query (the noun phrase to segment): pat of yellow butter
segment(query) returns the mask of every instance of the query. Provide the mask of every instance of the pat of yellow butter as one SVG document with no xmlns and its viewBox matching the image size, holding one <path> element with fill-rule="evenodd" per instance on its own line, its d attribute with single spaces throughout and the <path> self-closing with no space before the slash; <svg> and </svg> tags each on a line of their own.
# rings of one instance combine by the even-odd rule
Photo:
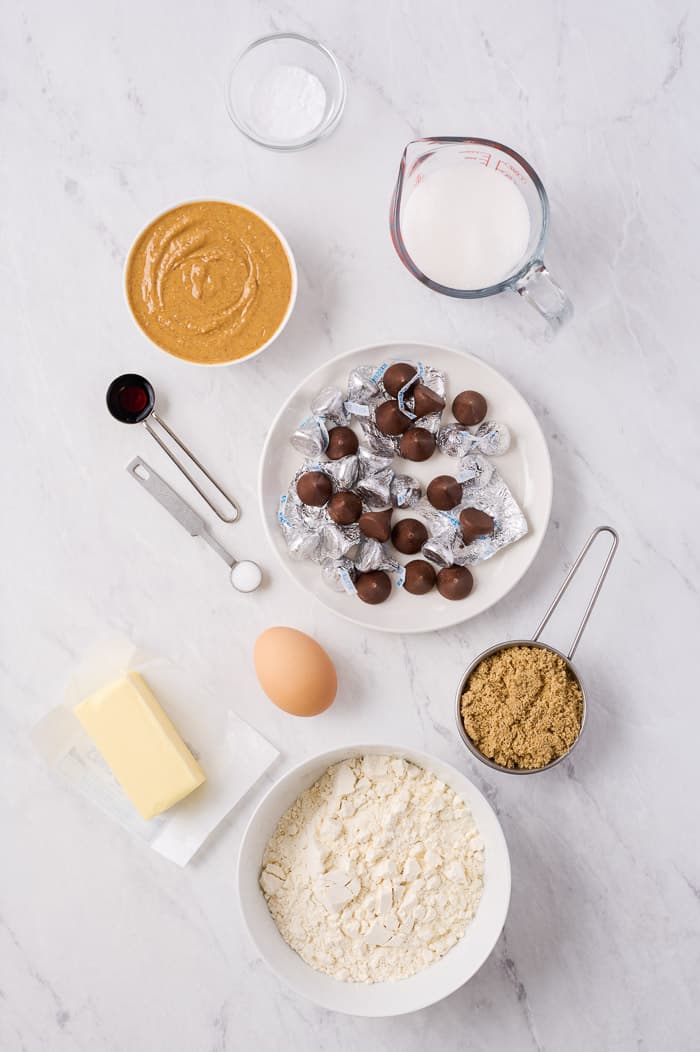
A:
<svg viewBox="0 0 700 1052">
<path fill-rule="evenodd" d="M 138 673 L 128 672 L 124 678 L 106 686 L 75 706 L 74 712 L 126 793 L 144 819 L 149 819 L 166 810 L 189 794 L 206 780 L 205 774 L 143 678 Z"/>
</svg>

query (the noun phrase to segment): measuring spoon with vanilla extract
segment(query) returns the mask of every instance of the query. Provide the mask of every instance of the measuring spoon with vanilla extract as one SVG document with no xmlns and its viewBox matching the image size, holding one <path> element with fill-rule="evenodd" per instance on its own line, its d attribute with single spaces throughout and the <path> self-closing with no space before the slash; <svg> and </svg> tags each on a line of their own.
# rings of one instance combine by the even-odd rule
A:
<svg viewBox="0 0 700 1052">
<path fill-rule="evenodd" d="M 123 374 L 112 381 L 108 388 L 106 396 L 107 408 L 114 419 L 125 424 L 143 424 L 150 435 L 178 468 L 221 521 L 231 524 L 239 519 L 240 513 L 238 506 L 191 451 L 155 411 L 155 392 L 151 383 L 144 377 L 138 374 Z M 165 433 L 173 444 L 187 456 L 226 503 L 228 509 L 226 515 L 215 505 L 190 472 L 152 425 L 151 420 Z"/>
</svg>

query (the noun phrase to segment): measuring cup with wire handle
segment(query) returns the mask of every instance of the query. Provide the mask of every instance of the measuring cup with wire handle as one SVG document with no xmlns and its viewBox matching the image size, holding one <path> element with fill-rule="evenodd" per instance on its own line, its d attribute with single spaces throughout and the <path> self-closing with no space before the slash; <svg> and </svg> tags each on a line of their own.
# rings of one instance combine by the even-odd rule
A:
<svg viewBox="0 0 700 1052">
<path fill-rule="evenodd" d="M 531 639 L 511 640 L 497 644 L 480 653 L 461 677 L 456 696 L 456 718 L 458 730 L 463 741 L 472 754 L 489 767 L 504 773 L 520 775 L 539 773 L 555 766 L 568 756 L 580 740 L 585 726 L 587 710 L 586 695 L 582 680 L 574 668 L 572 661 L 591 615 L 619 544 L 619 537 L 615 529 L 609 526 L 599 526 L 592 532 L 565 578 Z M 472 674 L 482 661 L 494 654 L 513 647 L 538 647 L 557 654 L 564 662 L 581 689 L 582 699 L 582 717 L 578 734 L 568 751 L 541 768 L 518 768 L 501 765 L 483 754 L 468 735 L 463 722 L 461 708 L 462 698 Z M 612 542 L 602 569 L 569 650 L 566 655 L 550 645 L 540 642 L 540 637 L 597 537 L 602 533 L 610 534 Z"/>
</svg>

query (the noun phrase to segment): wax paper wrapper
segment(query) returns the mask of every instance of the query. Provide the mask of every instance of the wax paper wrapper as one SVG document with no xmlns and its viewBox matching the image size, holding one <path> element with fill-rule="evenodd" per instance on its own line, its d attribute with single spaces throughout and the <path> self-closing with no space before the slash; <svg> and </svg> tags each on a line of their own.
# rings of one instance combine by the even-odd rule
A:
<svg viewBox="0 0 700 1052">
<path fill-rule="evenodd" d="M 144 841 L 154 850 L 182 867 L 188 863 L 208 837 L 279 756 L 278 750 L 232 711 L 216 711 L 193 676 L 164 659 L 139 651 L 126 639 L 112 639 L 98 646 L 76 669 L 66 689 L 63 704 L 50 711 L 31 732 L 34 744 L 49 766 L 130 833 Z M 112 774 L 98 750 L 73 713 L 74 706 L 97 689 L 117 679 L 130 670 L 141 673 L 205 772 L 206 782 L 170 809 L 148 821 L 143 820 Z"/>
</svg>

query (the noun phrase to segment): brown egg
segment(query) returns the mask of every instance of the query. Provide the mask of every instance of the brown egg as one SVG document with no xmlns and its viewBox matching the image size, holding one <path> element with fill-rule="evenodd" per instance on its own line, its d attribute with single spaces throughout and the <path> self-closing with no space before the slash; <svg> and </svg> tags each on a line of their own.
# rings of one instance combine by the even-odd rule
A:
<svg viewBox="0 0 700 1052">
<path fill-rule="evenodd" d="M 270 700 L 282 710 L 292 715 L 306 717 L 318 715 L 331 706 L 337 693 L 337 676 L 333 663 L 324 649 L 312 638 L 299 630 L 282 626 L 275 626 L 262 633 L 254 644 L 254 663 L 257 677 L 261 687 Z"/>
</svg>

